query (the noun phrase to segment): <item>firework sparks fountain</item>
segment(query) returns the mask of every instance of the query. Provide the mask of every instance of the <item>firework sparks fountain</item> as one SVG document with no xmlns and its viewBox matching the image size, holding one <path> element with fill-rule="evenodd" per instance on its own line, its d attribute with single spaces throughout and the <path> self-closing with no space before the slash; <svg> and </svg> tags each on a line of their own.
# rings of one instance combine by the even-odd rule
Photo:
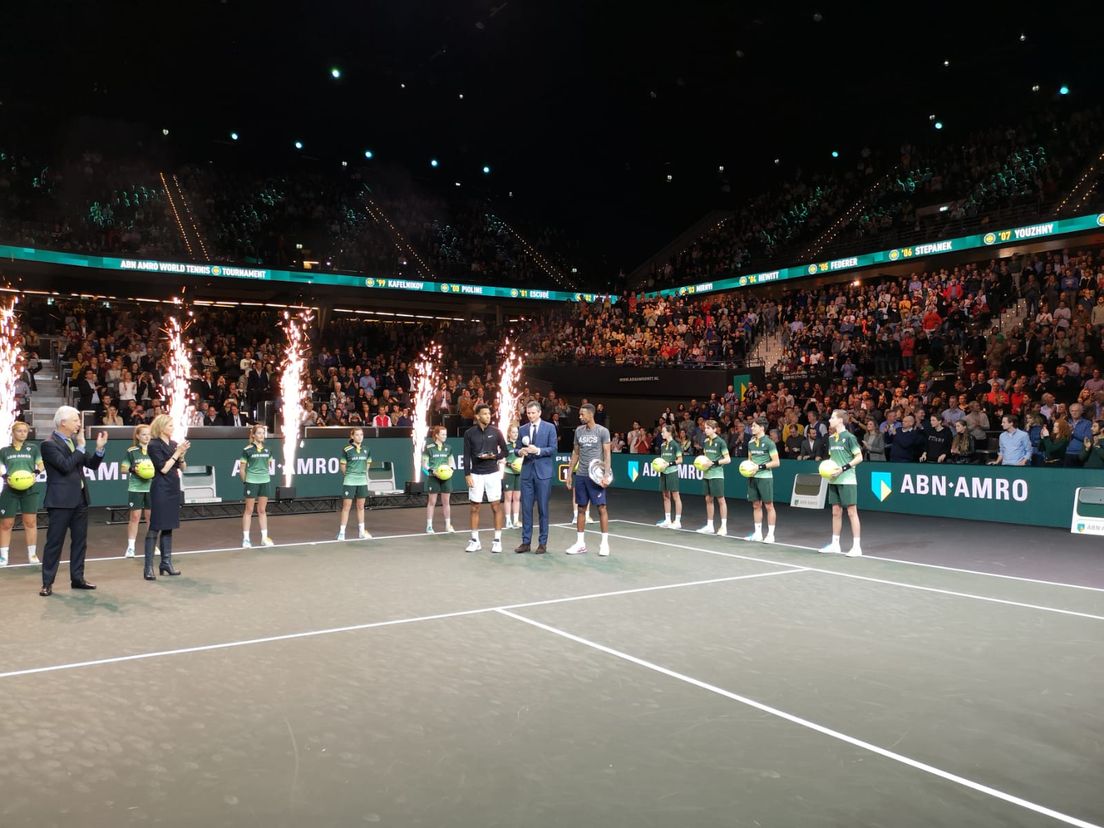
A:
<svg viewBox="0 0 1104 828">
<path fill-rule="evenodd" d="M 14 387 L 19 375 L 23 355 L 18 320 L 15 314 L 15 305 L 19 299 L 15 299 L 7 306 L 0 305 L 0 402 L 0 447 L 7 447 L 10 443 L 11 428 L 16 418 L 16 411 Z"/>
<path fill-rule="evenodd" d="M 166 331 L 168 337 L 169 365 L 162 382 L 162 395 L 168 403 L 168 413 L 174 425 L 173 439 L 179 443 L 185 439 L 194 414 L 194 409 L 190 401 L 190 390 L 191 360 L 184 342 L 184 334 L 191 321 L 182 325 L 178 317 L 174 316 L 168 319 Z"/>
<path fill-rule="evenodd" d="M 413 481 L 418 482 L 421 478 L 421 456 L 428 434 L 430 409 L 438 382 L 437 365 L 441 357 L 440 346 L 434 343 L 422 352 L 414 366 L 414 402 L 412 439 L 413 443 Z"/>
<path fill-rule="evenodd" d="M 498 416 L 497 425 L 504 437 L 507 433 L 510 424 L 518 418 L 517 403 L 517 388 L 524 362 L 507 338 L 502 350 L 503 359 L 500 371 L 498 397 Z"/>
<path fill-rule="evenodd" d="M 294 469 L 301 422 L 308 350 L 307 333 L 312 317 L 308 310 L 294 315 L 285 310 L 283 328 L 286 344 L 280 375 L 280 389 L 282 405 L 283 469 L 284 487 L 290 487 Z"/>
</svg>

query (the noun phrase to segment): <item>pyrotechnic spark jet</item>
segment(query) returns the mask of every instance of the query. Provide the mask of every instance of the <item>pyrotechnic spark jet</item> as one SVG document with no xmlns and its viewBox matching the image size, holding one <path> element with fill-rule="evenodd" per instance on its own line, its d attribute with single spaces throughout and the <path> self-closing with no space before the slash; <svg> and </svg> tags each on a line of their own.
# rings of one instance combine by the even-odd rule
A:
<svg viewBox="0 0 1104 828">
<path fill-rule="evenodd" d="M 500 370 L 498 397 L 498 416 L 497 425 L 505 438 L 510 424 L 517 419 L 517 388 L 521 373 L 524 364 L 521 356 L 516 352 L 507 338 L 503 347 L 503 360 Z"/>
<path fill-rule="evenodd" d="M 420 356 L 414 366 L 414 403 L 412 439 L 413 443 L 413 474 L 415 483 L 421 478 L 421 456 L 426 440 L 429 428 L 429 415 L 434 393 L 438 383 L 437 365 L 441 357 L 440 345 L 432 343 Z"/>
<path fill-rule="evenodd" d="M 284 485 L 290 487 L 294 469 L 302 412 L 302 405 L 307 364 L 308 343 L 306 333 L 312 318 L 311 311 L 303 311 L 295 315 L 285 310 L 283 328 L 286 344 L 283 361 L 281 365 L 280 384 L 282 404 L 283 430 L 283 469 Z"/>
<path fill-rule="evenodd" d="M 184 334 L 191 323 L 191 319 L 182 325 L 178 317 L 174 316 L 168 319 L 166 330 L 168 339 L 169 359 L 168 369 L 162 379 L 162 396 L 167 404 L 168 412 L 174 424 L 173 440 L 179 443 L 185 439 L 194 414 L 194 409 L 190 401 L 190 389 L 191 361 L 189 352 L 184 342 Z M 175 300 L 178 305 L 181 300 Z M 191 317 L 190 310 L 187 315 Z"/>
<path fill-rule="evenodd" d="M 16 419 L 15 384 L 18 379 L 22 362 L 22 340 L 19 330 L 19 323 L 14 311 L 18 297 L 6 306 L 0 305 L 0 447 L 7 447 L 11 441 L 11 428 Z"/>
</svg>

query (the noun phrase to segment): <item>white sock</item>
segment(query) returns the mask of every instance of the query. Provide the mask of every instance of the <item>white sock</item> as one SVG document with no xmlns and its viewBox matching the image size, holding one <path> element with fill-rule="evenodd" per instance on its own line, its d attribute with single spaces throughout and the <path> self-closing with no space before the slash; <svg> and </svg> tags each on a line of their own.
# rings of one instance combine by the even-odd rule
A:
<svg viewBox="0 0 1104 828">
<path fill-rule="evenodd" d="M 754 523 L 754 534 L 758 536 L 758 535 L 762 535 L 762 523 Z"/>
<path fill-rule="evenodd" d="M 674 522 L 681 522 L 681 513 L 674 515 Z"/>
<path fill-rule="evenodd" d="M 243 532 L 243 540 L 249 540 L 250 534 L 249 536 L 249 532 Z"/>
<path fill-rule="evenodd" d="M 28 545 L 27 550 L 30 557 L 36 555 L 37 547 L 36 545 Z"/>
<path fill-rule="evenodd" d="M 840 539 L 840 535 L 833 535 L 832 538 L 832 546 L 839 546 Z"/>
<path fill-rule="evenodd" d="M 365 530 L 365 523 L 363 522 L 358 523 L 359 530 L 362 534 Z"/>
<path fill-rule="evenodd" d="M 720 524 L 720 528 L 722 529 L 726 529 L 727 527 L 727 519 L 725 518 L 726 519 L 721 519 Z"/>
<path fill-rule="evenodd" d="M 471 530 L 471 539 L 474 541 L 478 542 L 479 539 L 477 531 L 473 530 L 472 532 Z"/>
<path fill-rule="evenodd" d="M 0 547 L 0 558 L 8 558 L 9 547 Z"/>
<path fill-rule="evenodd" d="M 608 546 L 608 533 L 604 532 L 601 535 L 601 545 Z"/>
<path fill-rule="evenodd" d="M 339 532 L 340 534 L 344 534 L 346 530 L 346 527 L 343 523 L 339 528 Z"/>
<path fill-rule="evenodd" d="M 861 548 L 860 543 L 860 538 L 858 537 L 854 537 L 853 540 L 853 548 L 855 549 L 859 549 Z"/>
<path fill-rule="evenodd" d="M 128 539 L 127 546 L 127 550 L 135 550 L 136 539 Z M 31 547 L 28 547 L 29 551 L 31 550 Z"/>
<path fill-rule="evenodd" d="M 581 532 L 577 532 L 577 542 L 580 544 L 585 544 L 585 533 Z"/>
<path fill-rule="evenodd" d="M 494 533 L 494 540 L 496 541 L 500 541 L 501 539 L 501 530 L 496 529 Z"/>
<path fill-rule="evenodd" d="M 769 523 L 767 533 L 767 537 L 773 537 L 775 530 L 775 525 Z"/>
</svg>

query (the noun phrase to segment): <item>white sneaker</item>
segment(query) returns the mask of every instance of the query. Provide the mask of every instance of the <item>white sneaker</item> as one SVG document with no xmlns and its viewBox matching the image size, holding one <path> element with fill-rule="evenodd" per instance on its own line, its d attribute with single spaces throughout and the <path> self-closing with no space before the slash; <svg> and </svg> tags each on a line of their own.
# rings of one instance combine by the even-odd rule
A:
<svg viewBox="0 0 1104 828">
<path fill-rule="evenodd" d="M 682 525 L 681 520 L 676 520 L 670 524 L 670 528 L 678 530 L 683 528 Z"/>
<path fill-rule="evenodd" d="M 446 523 L 445 526 L 444 531 L 447 533 L 454 533 L 455 531 L 451 523 Z"/>
<path fill-rule="evenodd" d="M 581 542 L 577 541 L 565 550 L 565 553 L 569 555 L 584 554 L 588 551 L 585 542 Z"/>
<path fill-rule="evenodd" d="M 344 541 L 346 540 L 346 536 L 344 531 L 340 532 L 339 532 L 336 538 L 337 541 Z"/>
<path fill-rule="evenodd" d="M 600 545 L 598 553 L 599 556 L 610 556 L 610 550 L 609 545 L 604 543 Z"/>
<path fill-rule="evenodd" d="M 588 524 L 593 524 L 598 523 L 598 520 L 588 515 L 587 515 L 585 519 L 585 523 Z"/>
<path fill-rule="evenodd" d="M 492 553 L 501 553 L 502 549 L 502 543 L 501 539 L 496 539 L 492 541 L 491 550 Z"/>
<path fill-rule="evenodd" d="M 479 540 L 473 538 L 469 540 L 465 551 L 469 553 L 476 552 L 481 550 L 481 545 Z"/>
<path fill-rule="evenodd" d="M 263 546 L 267 547 L 271 547 L 275 546 L 274 541 L 269 537 L 266 536 L 262 538 L 262 542 Z"/>
<path fill-rule="evenodd" d="M 672 528 L 672 524 L 669 518 L 665 518 L 661 521 L 656 523 L 657 528 Z"/>
<path fill-rule="evenodd" d="M 40 563 L 40 561 L 36 554 L 32 552 L 28 552 L 28 563 L 32 564 L 36 564 Z M 130 556 L 133 557 L 133 555 Z"/>
<path fill-rule="evenodd" d="M 765 540 L 761 534 L 752 532 L 754 533 L 748 535 L 744 537 L 744 540 L 750 542 L 762 542 Z"/>
<path fill-rule="evenodd" d="M 125 552 L 124 555 L 125 558 L 133 558 L 136 556 L 136 552 L 135 548 L 128 547 Z M 30 562 L 37 562 L 37 559 L 36 556 L 31 556 L 30 553 L 28 558 L 35 557 L 36 559 Z"/>
<path fill-rule="evenodd" d="M 513 527 L 512 521 L 510 519 L 506 519 L 504 523 L 503 529 L 505 530 L 512 529 Z"/>
<path fill-rule="evenodd" d="M 716 534 L 716 533 L 712 524 L 708 524 L 695 531 L 700 534 L 711 535 Z"/>
<path fill-rule="evenodd" d="M 727 529 L 724 525 L 716 530 L 716 535 L 724 537 L 728 535 Z"/>
<path fill-rule="evenodd" d="M 841 554 L 842 551 L 838 544 L 831 544 L 831 543 L 819 549 L 819 553 L 826 554 Z"/>
<path fill-rule="evenodd" d="M 763 540 L 764 543 L 769 544 L 773 544 L 776 542 L 775 538 L 773 534 L 768 534 Z"/>
<path fill-rule="evenodd" d="M 372 535 L 366 530 L 358 532 L 358 539 L 363 540 L 372 539 Z"/>
<path fill-rule="evenodd" d="M 247 538 L 242 540 L 242 548 L 247 549 L 252 547 L 251 541 Z"/>
<path fill-rule="evenodd" d="M 854 545 L 850 550 L 843 554 L 848 557 L 859 557 L 863 554 L 860 547 Z"/>
<path fill-rule="evenodd" d="M 425 531 L 426 534 L 434 534 L 435 532 L 434 528 L 433 528 L 432 524 L 427 524 Z"/>
</svg>

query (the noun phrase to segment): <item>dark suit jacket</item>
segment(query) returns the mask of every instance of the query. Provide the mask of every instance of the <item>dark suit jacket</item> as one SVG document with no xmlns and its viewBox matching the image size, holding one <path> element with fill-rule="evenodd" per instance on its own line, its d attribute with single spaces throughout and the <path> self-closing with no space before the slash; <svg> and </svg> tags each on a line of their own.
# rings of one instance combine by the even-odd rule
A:
<svg viewBox="0 0 1104 828">
<path fill-rule="evenodd" d="M 549 479 L 553 477 L 554 467 L 554 458 L 557 448 L 557 436 L 556 429 L 551 423 L 541 420 L 537 424 L 536 435 L 530 442 L 542 451 L 538 456 L 525 456 L 523 463 L 521 475 L 522 480 L 532 477 L 539 479 Z M 527 422 L 519 426 L 519 436 L 515 445 L 519 448 L 524 446 L 523 438 L 528 437 L 531 425 Z"/>
<path fill-rule="evenodd" d="M 87 447 L 91 453 L 87 455 L 80 450 L 70 451 L 67 444 L 57 434 L 53 434 L 41 443 L 41 453 L 47 476 L 47 486 L 44 502 L 45 508 L 75 508 L 88 502 L 87 487 L 83 485 L 84 479 L 83 468 L 96 469 L 101 463 L 103 458 L 94 454 L 94 444 Z"/>
<path fill-rule="evenodd" d="M 236 426 L 243 427 L 248 425 L 249 421 L 247 417 L 239 411 L 238 417 L 241 423 L 234 423 L 234 419 L 233 415 L 226 413 L 220 414 L 218 424 L 222 426 Z"/>
<path fill-rule="evenodd" d="M 78 408 L 83 411 L 88 410 L 92 410 L 92 399 L 95 389 L 86 379 L 80 379 L 77 384 L 79 399 Z"/>
</svg>

